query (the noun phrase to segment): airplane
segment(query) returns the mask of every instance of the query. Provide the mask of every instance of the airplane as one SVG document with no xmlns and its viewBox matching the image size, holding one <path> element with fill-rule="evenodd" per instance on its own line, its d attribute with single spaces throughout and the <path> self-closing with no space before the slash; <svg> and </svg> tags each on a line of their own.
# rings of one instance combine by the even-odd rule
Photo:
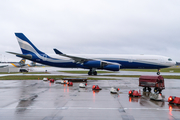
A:
<svg viewBox="0 0 180 120">
<path fill-rule="evenodd" d="M 0 68 L 11 67 L 21 67 L 25 66 L 26 59 L 22 58 L 19 62 L 10 62 L 0 63 Z"/>
<path fill-rule="evenodd" d="M 68 55 L 63 53 L 56 49 L 53 50 L 56 54 L 61 56 L 61 59 L 57 58 L 53 58 L 36 48 L 36 46 L 22 33 L 14 33 L 17 38 L 20 47 L 22 52 L 22 54 L 17 53 L 13 52 L 7 52 L 7 53 L 13 54 L 19 57 L 35 62 L 50 66 L 68 68 L 80 68 L 89 69 L 88 75 L 97 75 L 97 73 L 96 69 L 100 69 L 112 71 L 118 71 L 121 69 L 158 69 L 157 74 L 159 75 L 160 74 L 160 70 L 161 68 L 165 68 L 177 65 L 179 63 L 172 60 L 171 58 L 163 56 L 157 55 L 127 55 L 115 54 L 117 55 L 110 54 L 106 54 L 82 55 Z M 65 57 L 66 59 L 63 58 Z"/>
<path fill-rule="evenodd" d="M 36 62 L 33 62 L 33 61 L 29 64 L 26 65 L 29 67 L 35 67 L 36 66 Z"/>
<path fill-rule="evenodd" d="M 36 66 L 40 67 L 41 65 L 41 67 L 45 65 L 39 64 L 35 64 L 37 63 L 32 61 L 30 64 L 27 64 L 28 67 L 38 67 Z"/>
</svg>

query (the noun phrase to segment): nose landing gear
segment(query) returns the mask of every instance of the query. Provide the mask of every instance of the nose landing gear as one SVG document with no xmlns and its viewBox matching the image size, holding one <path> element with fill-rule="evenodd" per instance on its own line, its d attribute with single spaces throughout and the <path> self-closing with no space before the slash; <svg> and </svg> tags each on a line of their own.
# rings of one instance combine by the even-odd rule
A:
<svg viewBox="0 0 180 120">
<path fill-rule="evenodd" d="M 160 75 L 160 69 L 158 69 L 157 75 Z"/>
</svg>

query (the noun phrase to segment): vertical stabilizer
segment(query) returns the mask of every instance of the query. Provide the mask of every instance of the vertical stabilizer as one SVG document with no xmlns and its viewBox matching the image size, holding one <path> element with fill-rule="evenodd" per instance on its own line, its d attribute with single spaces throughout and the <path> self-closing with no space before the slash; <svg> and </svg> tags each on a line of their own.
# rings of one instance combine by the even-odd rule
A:
<svg viewBox="0 0 180 120">
<path fill-rule="evenodd" d="M 39 53 L 40 54 L 44 54 L 44 53 L 37 49 L 26 36 L 22 33 L 15 33 L 16 36 L 22 52 L 24 54 L 32 54 L 35 53 L 33 54 Z"/>
<path fill-rule="evenodd" d="M 20 63 L 19 61 L 20 65 L 24 66 L 26 61 L 26 59 L 21 59 Z"/>
</svg>

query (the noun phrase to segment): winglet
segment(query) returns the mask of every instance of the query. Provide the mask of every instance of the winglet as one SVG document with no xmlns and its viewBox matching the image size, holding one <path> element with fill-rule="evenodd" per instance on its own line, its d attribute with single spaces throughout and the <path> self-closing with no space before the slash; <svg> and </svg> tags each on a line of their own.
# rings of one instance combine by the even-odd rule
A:
<svg viewBox="0 0 180 120">
<path fill-rule="evenodd" d="M 63 54 L 63 53 L 56 49 L 52 49 L 54 50 L 56 54 Z"/>
</svg>

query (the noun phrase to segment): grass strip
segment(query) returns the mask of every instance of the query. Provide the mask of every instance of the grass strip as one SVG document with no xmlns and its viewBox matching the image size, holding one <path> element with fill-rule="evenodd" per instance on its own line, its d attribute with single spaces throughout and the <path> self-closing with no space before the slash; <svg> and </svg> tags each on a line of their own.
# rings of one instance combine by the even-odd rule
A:
<svg viewBox="0 0 180 120">
<path fill-rule="evenodd" d="M 83 77 L 71 76 L 60 76 L 62 75 L 58 76 L 54 76 L 48 75 L 50 76 L 6 76 L 0 77 L 0 80 L 42 80 L 43 78 L 56 79 L 54 80 L 65 78 L 81 78 Z M 95 78 L 89 77 L 86 79 L 91 80 L 114 80 L 116 79 L 110 78 Z"/>
<path fill-rule="evenodd" d="M 44 78 L 48 78 L 57 79 L 61 79 L 65 77 L 70 77 L 68 76 L 50 76 L 52 75 L 46 76 L 30 76 L 26 75 L 28 76 L 6 76 L 0 77 L 0 80 L 39 80 L 37 79 L 42 80 Z"/>
<path fill-rule="evenodd" d="M 108 77 L 132 77 L 139 78 L 141 76 L 139 75 L 105 75 Z M 172 75 L 173 76 L 169 75 L 163 75 L 162 74 L 163 78 L 168 79 L 180 79 L 180 76 Z"/>
<path fill-rule="evenodd" d="M 58 71 L 61 72 L 69 73 L 80 74 L 87 74 L 89 72 L 87 71 Z M 99 75 L 99 73 L 114 73 L 110 71 L 97 71 Z"/>
<path fill-rule="evenodd" d="M 157 69 L 120 69 L 120 71 L 134 71 L 147 72 L 157 72 Z M 174 68 L 176 67 L 171 67 L 173 68 L 164 68 L 159 71 L 162 72 L 169 72 L 180 73 L 180 68 L 178 67 Z"/>
<path fill-rule="evenodd" d="M 7 73 L 9 72 L 0 72 L 0 74 L 51 74 L 47 72 L 13 72 Z"/>
<path fill-rule="evenodd" d="M 140 75 L 106 75 L 103 77 L 140 77 Z"/>
</svg>

